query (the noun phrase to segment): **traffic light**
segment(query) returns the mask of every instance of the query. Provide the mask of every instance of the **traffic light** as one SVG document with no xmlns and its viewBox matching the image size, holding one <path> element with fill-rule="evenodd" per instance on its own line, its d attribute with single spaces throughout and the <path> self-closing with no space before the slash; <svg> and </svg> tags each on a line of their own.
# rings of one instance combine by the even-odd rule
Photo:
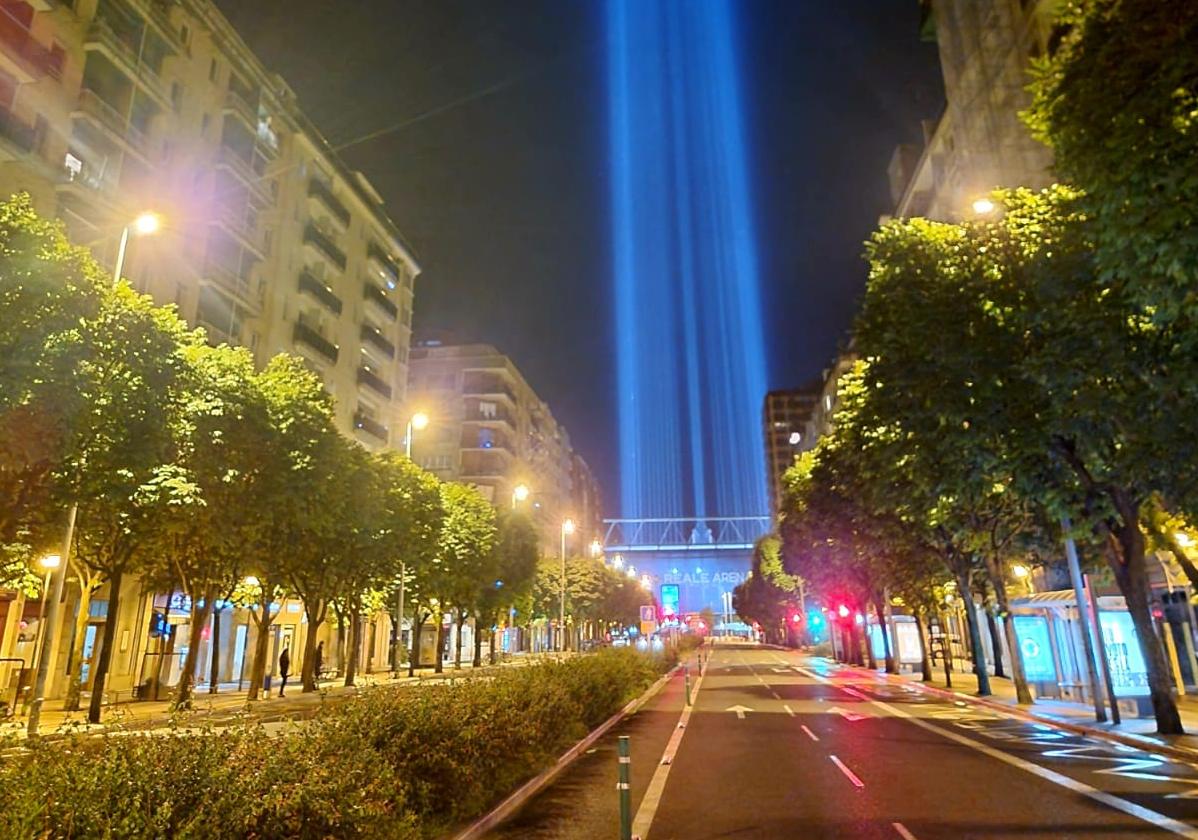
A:
<svg viewBox="0 0 1198 840">
<path fill-rule="evenodd" d="M 823 620 L 821 613 L 816 613 L 811 616 L 810 621 L 810 627 L 817 628 L 822 626 Z"/>
<path fill-rule="evenodd" d="M 802 617 L 800 613 L 795 612 L 791 614 L 791 619 L 792 623 L 798 624 L 802 621 Z"/>
<path fill-rule="evenodd" d="M 840 618 L 844 619 L 849 617 L 850 613 L 850 609 L 844 604 L 839 604 L 837 607 L 837 613 Z"/>
</svg>

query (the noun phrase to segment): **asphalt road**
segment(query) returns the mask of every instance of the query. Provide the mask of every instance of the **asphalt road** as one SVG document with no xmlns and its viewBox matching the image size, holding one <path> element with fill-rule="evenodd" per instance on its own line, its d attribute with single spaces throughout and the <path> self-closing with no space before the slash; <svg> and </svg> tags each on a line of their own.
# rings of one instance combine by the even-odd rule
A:
<svg viewBox="0 0 1198 840">
<path fill-rule="evenodd" d="M 683 712 L 679 679 L 624 729 L 633 739 L 633 808 L 642 840 L 721 838 L 885 838 L 931 840 L 965 838 L 1101 838 L 1198 837 L 1198 768 L 1129 748 L 1098 741 L 932 695 L 875 675 L 788 651 L 732 646 L 715 649 L 673 753 L 668 745 Z M 614 735 L 490 836 L 505 837 L 617 838 Z"/>
</svg>

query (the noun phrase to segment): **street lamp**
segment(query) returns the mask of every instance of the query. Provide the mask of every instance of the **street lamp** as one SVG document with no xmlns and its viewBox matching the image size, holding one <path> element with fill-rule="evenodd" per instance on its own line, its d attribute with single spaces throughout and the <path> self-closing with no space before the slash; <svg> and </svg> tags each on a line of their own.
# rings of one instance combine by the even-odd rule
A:
<svg viewBox="0 0 1198 840">
<path fill-rule="evenodd" d="M 636 570 L 634 566 L 629 566 L 626 573 L 628 578 L 633 579 L 636 577 Z"/>
<path fill-rule="evenodd" d="M 530 490 L 528 486 L 524 484 L 518 484 L 513 488 L 512 495 L 512 506 L 514 510 L 517 507 L 518 503 L 523 502 L 529 498 Z"/>
<path fill-rule="evenodd" d="M 972 208 L 974 213 L 978 215 L 987 215 L 991 213 L 995 210 L 995 204 L 989 197 L 979 197 L 972 202 Z"/>
<path fill-rule="evenodd" d="M 600 556 L 602 552 L 602 543 L 597 539 L 593 539 L 590 545 L 591 556 L 596 558 Z"/>
<path fill-rule="evenodd" d="M 162 219 L 160 215 L 151 211 L 145 211 L 140 214 L 123 228 L 119 245 L 117 259 L 114 269 L 113 280 L 114 284 L 119 281 L 122 273 L 130 233 L 140 236 L 153 235 L 161 229 Z"/>
<path fill-rule="evenodd" d="M 1035 594 L 1034 587 L 1031 577 L 1031 571 L 1027 566 L 1019 564 L 1012 565 L 1012 573 L 1014 577 L 1024 582 L 1027 587 L 1029 594 Z"/>
<path fill-rule="evenodd" d="M 61 557 L 57 554 L 49 554 L 39 559 L 39 564 L 45 571 L 42 590 L 42 596 L 38 616 L 38 629 L 36 634 L 34 651 L 35 659 L 31 666 L 36 668 L 36 660 L 41 654 L 39 643 L 44 631 L 44 617 L 49 591 L 52 571 L 61 565 Z"/>
<path fill-rule="evenodd" d="M 613 560 L 613 566 L 615 569 L 619 569 L 623 568 L 624 564 L 624 559 L 622 554 L 616 554 Z"/>
<path fill-rule="evenodd" d="M 561 575 L 559 621 L 559 650 L 564 651 L 565 613 L 566 585 L 566 536 L 573 534 L 575 529 L 575 523 L 571 518 L 565 518 L 561 526 Z"/>
<path fill-rule="evenodd" d="M 409 420 L 406 427 L 405 438 L 405 453 L 407 458 L 411 461 L 412 453 L 412 445 L 414 433 L 416 431 L 422 430 L 429 425 L 429 416 L 423 412 L 416 412 Z"/>
</svg>

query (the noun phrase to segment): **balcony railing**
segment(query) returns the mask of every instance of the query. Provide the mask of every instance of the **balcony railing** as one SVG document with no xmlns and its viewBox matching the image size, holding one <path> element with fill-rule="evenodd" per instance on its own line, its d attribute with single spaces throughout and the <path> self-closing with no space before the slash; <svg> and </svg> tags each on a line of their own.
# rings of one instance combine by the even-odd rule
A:
<svg viewBox="0 0 1198 840">
<path fill-rule="evenodd" d="M 372 371 L 364 367 L 358 369 L 357 380 L 359 384 L 368 386 L 376 392 L 389 400 L 392 395 L 392 389 L 384 380 Z"/>
<path fill-rule="evenodd" d="M 354 415 L 354 423 L 355 427 L 364 431 L 381 441 L 385 443 L 388 438 L 388 428 L 382 424 L 359 411 Z"/>
<path fill-rule="evenodd" d="M 139 82 L 145 89 L 162 102 L 170 101 L 165 85 L 155 70 L 139 59 L 138 44 L 125 40 L 103 18 L 97 17 L 88 31 L 85 44 L 98 44 L 107 48 L 131 77 Z"/>
<path fill-rule="evenodd" d="M 319 199 L 333 216 L 339 220 L 344 227 L 350 223 L 351 216 L 349 211 L 336 197 L 329 186 L 317 178 L 312 178 L 309 183 L 308 195 Z"/>
<path fill-rule="evenodd" d="M 0 108 L 0 135 L 24 152 L 30 152 L 33 147 L 36 134 L 34 127 L 25 123 L 10 111 Z"/>
<path fill-rule="evenodd" d="M 366 300 L 375 304 L 381 309 L 394 321 L 398 316 L 398 308 L 396 304 L 386 296 L 382 289 L 370 282 L 364 283 L 364 296 Z"/>
<path fill-rule="evenodd" d="M 513 389 L 507 384 L 497 378 L 476 378 L 466 377 L 463 384 L 463 394 L 469 396 L 482 396 L 501 395 L 506 397 L 513 402 L 517 401 Z"/>
<path fill-rule="evenodd" d="M 35 40 L 29 30 L 20 22 L 6 14 L 0 14 L 0 40 L 6 53 L 17 58 L 37 75 L 48 75 L 56 79 L 60 79 L 64 53 L 56 54 Z"/>
<path fill-rule="evenodd" d="M 314 224 L 309 222 L 305 228 L 304 235 L 304 242 L 312 244 L 341 269 L 345 269 L 347 262 L 345 253 L 337 246 L 333 239 L 322 231 Z"/>
<path fill-rule="evenodd" d="M 388 358 L 394 358 L 396 349 L 394 344 L 384 337 L 382 333 L 373 327 L 364 324 L 361 328 L 360 335 L 361 339 L 386 354 Z"/>
<path fill-rule="evenodd" d="M 339 348 L 314 330 L 301 322 L 296 322 L 293 334 L 293 342 L 305 344 L 322 355 L 331 362 L 336 362 L 339 354 Z"/>
<path fill-rule="evenodd" d="M 97 120 L 106 128 L 143 154 L 147 148 L 147 138 L 141 130 L 132 125 L 114 108 L 102 99 L 96 92 L 85 88 L 80 91 L 78 109 Z"/>
<path fill-rule="evenodd" d="M 256 133 L 258 124 L 258 110 L 257 105 L 251 102 L 236 90 L 230 89 L 226 92 L 225 101 L 225 108 L 241 116 Z"/>
<path fill-rule="evenodd" d="M 399 283 L 399 268 L 395 261 L 373 240 L 368 243 L 367 252 L 368 258 L 374 260 L 390 277 L 393 282 Z"/>
<path fill-rule="evenodd" d="M 335 295 L 326 284 L 306 269 L 300 272 L 298 284 L 299 291 L 310 294 L 333 313 L 339 315 L 342 311 L 343 305 L 341 299 Z"/>
</svg>

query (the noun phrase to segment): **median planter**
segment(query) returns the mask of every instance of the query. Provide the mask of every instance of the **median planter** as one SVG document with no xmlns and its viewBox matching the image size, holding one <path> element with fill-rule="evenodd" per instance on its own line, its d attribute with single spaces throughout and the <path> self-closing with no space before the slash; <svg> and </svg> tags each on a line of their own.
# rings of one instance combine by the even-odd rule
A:
<svg viewBox="0 0 1198 840">
<path fill-rule="evenodd" d="M 495 676 L 466 678 L 447 685 L 369 689 L 345 704 L 327 709 L 296 731 L 274 736 L 251 724 L 199 734 L 160 732 L 145 736 L 119 732 L 29 744 L 29 752 L 0 764 L 0 790 L 4 791 L 0 836 L 7 838 L 175 837 L 186 838 L 429 837 L 483 812 L 511 790 L 552 763 L 563 750 L 654 682 L 669 664 L 664 660 L 622 650 L 503 670 Z"/>
</svg>

